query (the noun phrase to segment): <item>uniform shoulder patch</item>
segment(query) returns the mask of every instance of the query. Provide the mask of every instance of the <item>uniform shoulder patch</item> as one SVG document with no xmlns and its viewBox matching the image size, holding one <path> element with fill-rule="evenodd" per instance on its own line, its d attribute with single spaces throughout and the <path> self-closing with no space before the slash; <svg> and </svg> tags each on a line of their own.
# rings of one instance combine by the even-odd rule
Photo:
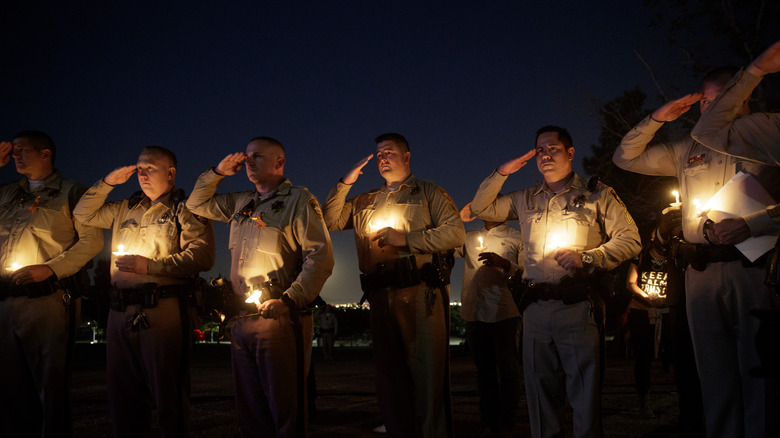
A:
<svg viewBox="0 0 780 438">
<path fill-rule="evenodd" d="M 312 197 L 309 198 L 308 202 L 309 206 L 313 209 L 320 220 L 324 220 L 322 211 L 317 199 L 312 196 Z"/>
</svg>

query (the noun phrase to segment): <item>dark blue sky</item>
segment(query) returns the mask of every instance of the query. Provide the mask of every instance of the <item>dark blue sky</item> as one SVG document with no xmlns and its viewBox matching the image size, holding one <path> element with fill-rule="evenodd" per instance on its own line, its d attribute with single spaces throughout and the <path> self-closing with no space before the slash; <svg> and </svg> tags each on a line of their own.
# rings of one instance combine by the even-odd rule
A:
<svg viewBox="0 0 780 438">
<path fill-rule="evenodd" d="M 179 157 L 178 186 L 190 191 L 198 174 L 231 152 L 243 151 L 249 139 L 262 134 L 277 138 L 287 147 L 287 175 L 295 184 L 307 186 L 323 203 L 331 187 L 355 162 L 375 149 L 374 136 L 392 130 L 406 135 L 412 150 L 412 171 L 420 178 L 434 180 L 450 192 L 459 207 L 470 201 L 479 182 L 499 164 L 532 148 L 536 128 L 550 123 L 568 127 L 575 140 L 575 169 L 581 173 L 581 159 L 598 140 L 600 105 L 638 84 L 651 91 L 649 76 L 633 51 L 642 44 L 652 47 L 644 11 L 633 2 L 589 1 L 585 2 L 526 1 L 442 2 L 302 2 L 298 1 L 181 3 L 95 2 L 39 7 L 27 2 L 2 6 L 2 102 L 0 106 L 0 138 L 7 139 L 21 129 L 40 129 L 50 134 L 58 145 L 57 167 L 67 176 L 90 185 L 117 166 L 134 163 L 142 145 L 155 144 L 171 148 Z M 360 296 L 352 231 L 333 233 L 337 265 L 322 294 L 328 302 L 356 301 Z M 229 271 L 226 224 L 216 223 L 219 261 L 207 277 Z M 540 176 L 533 163 L 509 179 L 506 189 L 530 186 Z M 354 195 L 382 183 L 373 160 L 352 191 Z M 243 173 L 227 180 L 220 191 L 251 189 Z M 135 178 L 113 193 L 117 199 L 138 189 Z M 453 300 L 460 297 L 461 262 L 453 276 Z M 0 182 L 17 178 L 12 165 L 0 169 Z"/>
</svg>

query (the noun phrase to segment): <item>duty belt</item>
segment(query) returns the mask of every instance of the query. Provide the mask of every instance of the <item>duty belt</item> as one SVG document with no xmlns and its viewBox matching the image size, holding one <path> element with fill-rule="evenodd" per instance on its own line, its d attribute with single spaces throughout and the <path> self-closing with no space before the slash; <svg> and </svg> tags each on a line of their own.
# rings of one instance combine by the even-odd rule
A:
<svg viewBox="0 0 780 438">
<path fill-rule="evenodd" d="M 10 282 L 4 281 L 0 282 L 0 302 L 8 297 L 18 297 L 25 296 L 31 298 L 46 296 L 50 295 L 61 288 L 56 276 L 52 275 L 45 280 L 39 282 L 20 285 Z"/>
<path fill-rule="evenodd" d="M 758 266 L 764 263 L 765 258 L 762 257 L 751 263 L 734 245 L 710 245 L 689 243 L 675 238 L 670 245 L 670 254 L 677 264 L 678 268 L 684 269 L 690 266 L 699 271 L 703 271 L 709 263 L 731 262 L 741 260 L 746 267 L 754 266 Z"/>
<path fill-rule="evenodd" d="M 418 268 L 415 255 L 401 258 L 384 263 L 377 264 L 377 268 L 373 274 L 360 274 L 361 288 L 365 293 L 386 288 L 400 289 L 414 286 L 420 284 L 424 279 L 420 268 Z"/>
<path fill-rule="evenodd" d="M 590 283 L 581 281 L 565 281 L 559 284 L 541 283 L 527 282 L 527 291 L 536 300 L 561 300 L 566 304 L 574 304 L 586 300 L 590 290 Z"/>
<path fill-rule="evenodd" d="M 147 283 L 138 288 L 122 289 L 112 288 L 110 295 L 110 309 L 123 312 L 127 306 L 140 304 L 144 308 L 152 308 L 157 306 L 159 299 L 163 298 L 178 297 L 187 298 L 192 305 L 196 286 L 188 284 L 180 285 L 167 285 L 161 286 L 156 283 Z"/>
</svg>

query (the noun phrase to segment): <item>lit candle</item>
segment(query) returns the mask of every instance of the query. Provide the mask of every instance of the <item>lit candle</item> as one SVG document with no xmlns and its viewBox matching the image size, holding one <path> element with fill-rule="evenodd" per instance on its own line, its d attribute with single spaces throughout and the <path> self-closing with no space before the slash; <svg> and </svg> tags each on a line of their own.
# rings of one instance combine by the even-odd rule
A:
<svg viewBox="0 0 780 438">
<path fill-rule="evenodd" d="M 251 294 L 245 301 L 247 303 L 253 303 L 257 305 L 261 304 L 260 303 L 260 299 L 262 292 L 259 290 L 253 290 Z"/>
<path fill-rule="evenodd" d="M 6 268 L 7 271 L 12 272 L 13 272 L 17 270 L 22 267 L 19 263 L 14 262 L 10 267 Z"/>
<path fill-rule="evenodd" d="M 112 254 L 115 255 L 119 256 L 122 255 L 126 255 L 129 253 L 125 252 L 124 245 L 120 244 L 118 246 L 118 251 L 113 252 Z"/>
<path fill-rule="evenodd" d="M 479 251 L 483 251 L 487 248 L 486 247 L 484 244 L 483 237 L 481 236 L 478 237 L 479 244 L 476 249 Z"/>
<path fill-rule="evenodd" d="M 548 245 L 547 245 L 550 250 L 554 251 L 560 248 L 565 245 L 562 238 L 561 238 L 560 234 L 556 233 L 551 233 L 548 238 Z"/>
<path fill-rule="evenodd" d="M 674 207 L 678 207 L 681 206 L 679 193 L 677 190 L 673 190 L 672 193 L 673 194 L 675 198 L 675 202 L 670 204 L 670 206 Z"/>
<path fill-rule="evenodd" d="M 382 220 L 378 220 L 369 222 L 369 232 L 373 233 L 378 231 L 384 228 L 395 228 L 395 218 L 390 216 Z"/>
</svg>

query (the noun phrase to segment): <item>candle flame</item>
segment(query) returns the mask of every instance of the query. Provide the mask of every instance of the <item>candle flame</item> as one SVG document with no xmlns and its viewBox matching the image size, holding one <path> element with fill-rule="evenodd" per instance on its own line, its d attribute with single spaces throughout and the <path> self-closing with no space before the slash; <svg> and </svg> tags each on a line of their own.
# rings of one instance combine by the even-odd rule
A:
<svg viewBox="0 0 780 438">
<path fill-rule="evenodd" d="M 677 190 L 673 190 L 672 193 L 675 198 L 675 203 L 679 203 L 680 201 L 680 196 L 678 191 Z"/>
<path fill-rule="evenodd" d="M 479 245 L 477 246 L 477 250 L 481 251 L 485 249 L 484 241 L 482 236 L 480 236 L 478 237 Z"/>
<path fill-rule="evenodd" d="M 384 219 L 380 219 L 369 222 L 369 231 L 373 233 L 378 231 L 384 228 L 395 228 L 396 226 L 395 221 L 395 217 L 389 216 Z"/>
<path fill-rule="evenodd" d="M 119 249 L 116 251 L 112 253 L 115 255 L 125 255 L 129 253 L 125 252 L 125 248 L 124 245 L 120 244 L 119 244 L 117 249 Z"/>
<path fill-rule="evenodd" d="M 10 267 L 6 268 L 7 271 L 13 272 L 21 268 L 22 267 L 19 263 L 13 262 Z"/>
<path fill-rule="evenodd" d="M 251 294 L 245 301 L 247 303 L 253 303 L 257 305 L 261 304 L 260 303 L 260 299 L 262 292 L 259 290 L 253 290 Z"/>
</svg>

